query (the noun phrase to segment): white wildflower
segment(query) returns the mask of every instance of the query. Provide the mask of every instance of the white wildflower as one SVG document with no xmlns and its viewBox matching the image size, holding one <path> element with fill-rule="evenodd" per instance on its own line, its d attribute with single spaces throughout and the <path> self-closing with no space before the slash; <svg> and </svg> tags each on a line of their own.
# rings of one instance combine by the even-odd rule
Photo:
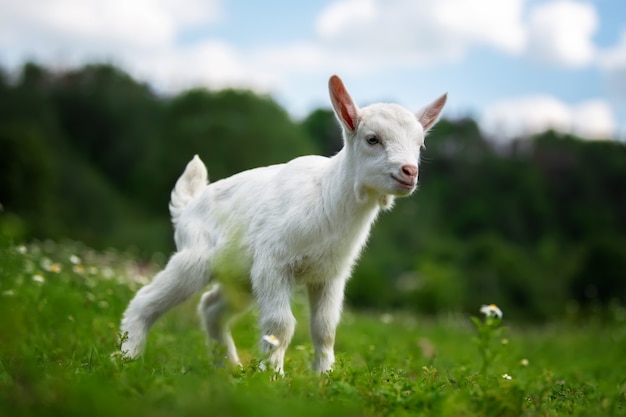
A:
<svg viewBox="0 0 626 417">
<path fill-rule="evenodd" d="M 508 380 L 512 380 L 512 377 L 508 374 L 506 373 L 502 375 L 502 378 Z"/>
<path fill-rule="evenodd" d="M 74 254 L 72 254 L 69 258 L 69 260 L 72 264 L 77 265 L 81 263 L 81 258 Z"/>
<path fill-rule="evenodd" d="M 277 347 L 280 343 L 279 339 L 277 338 L 273 335 L 264 335 L 262 339 L 265 342 L 275 347 Z"/>
<path fill-rule="evenodd" d="M 393 317 L 392 315 L 388 313 L 385 313 L 380 316 L 380 321 L 385 324 L 390 324 L 392 321 L 393 323 Z"/>
<path fill-rule="evenodd" d="M 51 260 L 49 258 L 45 257 L 41 259 L 40 264 L 41 268 L 47 271 L 50 271 L 50 269 L 53 264 Z"/>
<path fill-rule="evenodd" d="M 480 312 L 484 314 L 487 317 L 496 317 L 500 319 L 502 318 L 503 314 L 502 312 L 498 306 L 494 304 L 489 304 L 491 305 L 482 305 L 480 309 Z"/>
<path fill-rule="evenodd" d="M 529 363 L 528 359 L 524 358 L 522 360 L 521 358 L 520 365 L 526 367 L 530 364 Z"/>
<path fill-rule="evenodd" d="M 27 253 L 27 249 L 26 246 L 22 245 L 21 245 L 17 247 L 17 252 L 22 255 L 25 255 Z"/>
<path fill-rule="evenodd" d="M 45 282 L 45 278 L 41 275 L 39 274 L 35 274 L 37 275 L 33 275 L 32 280 L 40 284 Z"/>
<path fill-rule="evenodd" d="M 105 278 L 109 279 L 113 278 L 115 274 L 112 268 L 107 266 L 105 266 L 102 270 L 102 276 Z"/>
</svg>

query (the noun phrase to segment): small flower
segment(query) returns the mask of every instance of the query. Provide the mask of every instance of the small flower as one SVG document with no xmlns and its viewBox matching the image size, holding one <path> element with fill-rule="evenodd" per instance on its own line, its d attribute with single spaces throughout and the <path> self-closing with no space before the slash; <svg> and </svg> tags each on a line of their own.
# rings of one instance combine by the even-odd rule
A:
<svg viewBox="0 0 626 417">
<path fill-rule="evenodd" d="M 264 335 L 262 339 L 262 340 L 271 345 L 275 347 L 277 347 L 280 343 L 280 341 L 273 335 Z"/>
<path fill-rule="evenodd" d="M 77 273 L 78 274 L 82 274 L 85 270 L 83 266 L 84 265 L 79 264 L 75 264 L 72 268 L 73 272 Z"/>
<path fill-rule="evenodd" d="M 62 269 L 60 264 L 56 263 L 53 263 L 50 267 L 49 271 L 54 273 L 58 273 L 61 272 Z"/>
<path fill-rule="evenodd" d="M 392 315 L 388 313 L 385 313 L 380 316 L 380 321 L 385 324 L 390 324 L 392 321 L 393 323 L 393 317 Z"/>
<path fill-rule="evenodd" d="M 50 271 L 50 269 L 53 263 L 52 262 L 49 258 L 43 258 L 40 263 L 41 268 L 42 268 L 47 271 Z"/>
<path fill-rule="evenodd" d="M 500 319 L 502 318 L 503 314 L 499 307 L 498 308 L 496 304 L 491 304 L 489 305 L 482 305 L 480 309 L 480 312 L 484 314 L 487 317 L 496 317 Z"/>
<path fill-rule="evenodd" d="M 45 278 L 41 275 L 39 274 L 35 274 L 37 275 L 33 275 L 32 280 L 40 284 L 45 282 Z"/>
<path fill-rule="evenodd" d="M 506 373 L 502 375 L 502 378 L 507 380 L 511 380 L 513 378 L 508 374 Z"/>
<path fill-rule="evenodd" d="M 526 367 L 530 364 L 529 363 L 528 359 L 524 358 L 522 360 L 521 358 L 520 364 L 521 366 Z"/>
<path fill-rule="evenodd" d="M 69 260 L 72 264 L 77 265 L 81 263 L 81 259 L 77 255 L 73 254 L 69 257 Z"/>
<path fill-rule="evenodd" d="M 27 253 L 27 249 L 26 246 L 22 245 L 21 245 L 17 247 L 17 252 L 22 255 L 25 255 Z"/>
<path fill-rule="evenodd" d="M 418 346 L 420 347 L 423 358 L 424 357 L 427 359 L 432 359 L 436 356 L 437 352 L 437 350 L 434 344 L 427 338 L 420 338 L 418 342 Z"/>
</svg>

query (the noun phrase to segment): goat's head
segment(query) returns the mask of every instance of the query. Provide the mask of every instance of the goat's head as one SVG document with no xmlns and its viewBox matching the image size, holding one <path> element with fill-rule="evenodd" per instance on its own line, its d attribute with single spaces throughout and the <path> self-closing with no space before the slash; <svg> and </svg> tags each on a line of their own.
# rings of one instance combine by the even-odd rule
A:
<svg viewBox="0 0 626 417">
<path fill-rule="evenodd" d="M 335 113 L 342 126 L 346 156 L 352 161 L 356 181 L 355 188 L 358 192 L 371 192 L 384 195 L 405 196 L 412 193 L 417 185 L 420 149 L 424 143 L 425 134 L 436 122 L 446 101 L 447 96 L 445 94 L 415 114 L 396 104 L 378 103 L 359 109 L 348 93 L 339 77 L 333 75 L 329 81 L 330 96 Z"/>
</svg>

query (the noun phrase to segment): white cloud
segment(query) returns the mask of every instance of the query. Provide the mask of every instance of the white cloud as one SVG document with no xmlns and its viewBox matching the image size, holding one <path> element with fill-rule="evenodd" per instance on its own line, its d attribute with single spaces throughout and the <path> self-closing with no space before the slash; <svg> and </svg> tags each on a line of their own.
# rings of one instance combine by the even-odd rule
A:
<svg viewBox="0 0 626 417">
<path fill-rule="evenodd" d="M 196 26 L 214 23 L 222 16 L 219 0 L 185 0 L 184 4 L 171 0 L 20 0 L 0 3 L 0 45 L 9 64 L 18 65 L 25 59 L 33 59 L 48 62 L 62 61 L 71 65 L 95 59 L 114 59 L 148 51 L 159 51 L 172 46 L 184 31 Z"/>
<path fill-rule="evenodd" d="M 602 52 L 600 56 L 600 63 L 602 67 L 609 69 L 626 67 L 626 29 L 621 32 L 620 40 L 617 45 Z"/>
<path fill-rule="evenodd" d="M 324 73 L 334 64 L 328 51 L 322 48 L 318 44 L 311 42 L 297 42 L 284 45 L 260 47 L 252 51 L 249 57 L 254 67 L 259 71 L 273 72 L 277 79 L 290 73 L 310 74 L 319 73 Z"/>
<path fill-rule="evenodd" d="M 316 32 L 324 47 L 359 61 L 364 68 L 398 67 L 407 66 L 413 67 L 459 59 L 465 55 L 470 47 L 477 45 L 485 45 L 511 53 L 521 52 L 525 41 L 522 22 L 523 0 L 433 0 L 414 1 L 410 0 L 383 1 L 379 0 L 341 0 L 331 4 L 317 17 Z"/>
<path fill-rule="evenodd" d="M 595 139 L 602 139 L 611 138 L 614 136 L 616 129 L 613 112 L 610 105 L 604 100 L 597 99 L 587 101 L 579 104 L 572 108 L 572 131 L 577 135 L 584 138 Z"/>
<path fill-rule="evenodd" d="M 136 77 L 149 81 L 161 91 L 173 91 L 199 85 L 217 87 L 238 86 L 288 96 L 294 101 L 312 100 L 285 91 L 299 80 L 320 80 L 333 71 L 345 76 L 372 75 L 392 70 L 416 68 L 459 61 L 474 48 L 489 48 L 511 56 L 530 58 L 540 62 L 563 67 L 578 67 L 597 63 L 605 73 L 612 92 L 626 98 L 626 30 L 620 43 L 611 49 L 598 51 L 591 40 L 599 21 L 592 3 L 570 0 L 549 0 L 540 2 L 528 0 L 333 0 L 317 16 L 311 15 L 314 33 L 308 38 L 269 43 L 251 42 L 254 46 L 240 47 L 231 39 L 206 37 L 191 43 L 181 41 L 196 28 L 202 32 L 225 19 L 224 0 L 30 0 L 0 1 L 0 65 L 15 69 L 27 59 L 33 59 L 46 65 L 67 67 L 105 60 L 120 65 Z M 611 109 L 603 102 L 591 102 L 577 106 L 569 106 L 548 95 L 501 103 L 484 114 L 491 127 L 511 130 L 514 134 L 531 133 L 549 127 L 575 132 L 586 132 L 584 136 L 604 136 L 604 132 L 615 130 Z M 325 93 L 308 92 L 319 102 Z M 249 28 L 248 39 L 255 35 L 254 28 Z M 299 85 L 299 89 L 306 90 L 310 85 Z"/>
<path fill-rule="evenodd" d="M 481 121 L 481 125 L 485 131 L 496 139 L 507 140 L 513 137 L 523 137 L 539 133 L 549 129 L 570 133 L 589 139 L 605 139 L 613 137 L 616 129 L 613 112 L 610 106 L 606 101 L 599 99 L 591 100 L 571 105 L 566 104 L 554 97 L 547 95 L 534 95 L 496 102 L 484 109 Z"/>
<path fill-rule="evenodd" d="M 125 66 L 138 78 L 147 80 L 158 87 L 162 91 L 173 92 L 202 85 L 214 88 L 225 88 L 231 86 L 247 87 L 259 91 L 267 91 L 273 83 L 271 79 L 266 77 L 250 68 L 244 56 L 227 42 L 216 40 L 208 40 L 181 47 L 165 48 L 160 51 L 147 53 L 143 56 L 134 56 L 128 59 Z"/>
<path fill-rule="evenodd" d="M 623 30 L 618 44 L 611 48 L 604 50 L 599 53 L 599 64 L 605 75 L 610 95 L 626 100 L 626 30 Z"/>
<path fill-rule="evenodd" d="M 506 100 L 495 103 L 484 110 L 481 124 L 485 130 L 494 135 L 508 137 L 535 134 L 550 128 L 557 130 L 567 130 L 569 119 L 569 111 L 566 105 L 551 96 L 538 95 Z"/>
<path fill-rule="evenodd" d="M 461 39 L 465 39 L 467 43 L 484 44 L 509 53 L 516 54 L 520 52 L 524 46 L 526 36 L 522 20 L 523 8 L 523 1 L 513 0 L 495 0 L 467 1 L 459 0 L 449 1 L 438 1 L 435 10 L 435 18 L 441 25 L 441 29 Z"/>
<path fill-rule="evenodd" d="M 327 53 L 332 53 L 335 58 L 342 56 L 345 61 L 352 61 L 351 67 L 362 67 L 364 71 L 374 72 L 388 68 L 407 67 L 411 68 L 461 60 L 474 47 L 488 47 L 512 56 L 524 56 L 542 64 L 565 67 L 579 67 L 593 64 L 596 57 L 596 48 L 593 42 L 593 36 L 598 26 L 597 12 L 593 4 L 574 0 L 555 0 L 537 3 L 521 0 L 395 0 L 391 1 L 375 0 L 339 0 L 328 5 L 318 16 L 315 27 L 319 43 Z"/>
<path fill-rule="evenodd" d="M 531 9 L 528 25 L 528 55 L 539 62 L 551 65 L 571 67 L 578 67 L 591 64 L 595 57 L 595 48 L 592 39 L 598 25 L 598 18 L 594 6 L 588 3 L 566 0 L 558 0 L 537 5 Z"/>
<path fill-rule="evenodd" d="M 243 50 L 221 38 L 202 39 L 194 44 L 180 43 L 180 37 L 194 27 L 205 28 L 223 19 L 222 0 L 23 0 L 0 3 L 0 45 L 6 65 L 16 67 L 28 58 L 50 65 L 72 66 L 91 61 L 113 61 L 150 80 L 166 82 L 159 87 L 167 89 L 196 82 L 226 85 L 261 86 L 265 90 L 289 74 L 326 74 L 333 71 L 348 74 L 372 74 L 390 69 L 413 68 L 460 60 L 474 47 L 489 47 L 515 56 L 527 52 L 540 58 L 545 55 L 567 65 L 589 60 L 589 36 L 595 26 L 595 12 L 591 6 L 569 0 L 558 0 L 533 6 L 530 24 L 524 21 L 528 6 L 527 0 L 340 0 L 329 3 L 315 19 L 315 33 L 312 39 L 257 46 Z"/>
<path fill-rule="evenodd" d="M 325 38 L 332 38 L 340 35 L 350 25 L 359 25 L 372 26 L 377 13 L 377 5 L 374 0 L 345 0 L 332 3 L 325 9 L 322 12 L 318 18 L 316 26 L 318 34 Z"/>
</svg>

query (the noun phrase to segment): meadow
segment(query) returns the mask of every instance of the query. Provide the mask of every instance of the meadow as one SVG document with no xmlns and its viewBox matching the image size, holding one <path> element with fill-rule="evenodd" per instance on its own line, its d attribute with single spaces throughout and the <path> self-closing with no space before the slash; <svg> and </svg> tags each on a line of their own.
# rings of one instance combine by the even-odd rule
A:
<svg viewBox="0 0 626 417">
<path fill-rule="evenodd" d="M 110 251 L 96 252 L 78 243 L 45 241 L 26 245 L 0 244 L 0 416 L 209 415 L 302 416 L 601 416 L 626 415 L 626 311 L 615 305 L 601 315 L 591 312 L 571 320 L 557 318 L 539 326 L 507 322 L 506 308 L 502 320 L 482 315 L 477 304 L 475 317 L 441 312 L 435 316 L 420 316 L 401 311 L 356 311 L 348 308 L 341 321 L 336 346 L 338 361 L 334 372 L 317 377 L 309 371 L 313 353 L 308 336 L 307 311 L 300 294 L 294 301 L 299 326 L 288 352 L 284 377 L 257 370 L 260 359 L 254 310 L 245 316 L 233 330 L 245 366 L 240 369 L 216 366 L 207 354 L 206 344 L 197 320 L 194 299 L 169 313 L 153 327 L 144 358 L 130 362 L 115 353 L 119 344 L 118 325 L 122 313 L 133 294 L 165 260 L 160 257 L 140 263 L 133 254 Z M 499 300 L 483 300 L 486 305 Z"/>
</svg>

